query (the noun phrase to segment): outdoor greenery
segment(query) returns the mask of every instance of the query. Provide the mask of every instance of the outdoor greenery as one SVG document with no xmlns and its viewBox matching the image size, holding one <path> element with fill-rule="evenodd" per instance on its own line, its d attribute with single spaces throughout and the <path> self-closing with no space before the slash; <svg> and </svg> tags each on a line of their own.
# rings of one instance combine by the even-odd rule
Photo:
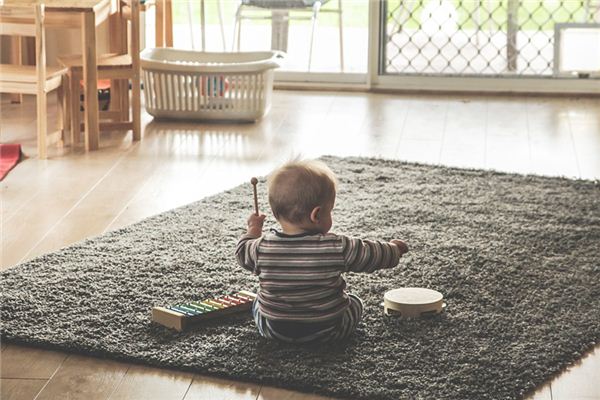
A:
<svg viewBox="0 0 600 400">
<path fill-rule="evenodd" d="M 583 22 L 585 18 L 585 7 L 587 0 L 419 0 L 415 1 L 405 0 L 388 0 L 388 18 L 397 18 L 401 6 L 405 11 L 412 8 L 411 17 L 404 25 L 408 29 L 419 29 L 419 23 L 425 10 L 443 20 L 450 17 L 447 10 L 456 9 L 455 17 L 459 28 L 466 29 L 477 29 L 478 11 L 480 20 L 481 29 L 500 30 L 507 30 L 507 13 L 509 1 L 514 1 L 518 4 L 517 23 L 520 30 L 554 30 L 554 23 L 575 22 Z M 446 14 L 440 14 L 440 10 L 445 10 Z"/>
<path fill-rule="evenodd" d="M 344 27 L 361 27 L 366 28 L 368 25 L 368 0 L 342 0 L 343 18 Z M 200 24 L 200 0 L 173 0 L 173 19 L 175 24 L 188 24 L 188 2 L 192 4 L 192 14 L 194 23 Z M 233 27 L 236 11 L 240 2 L 239 0 L 221 0 L 223 13 L 224 25 Z M 207 24 L 219 24 L 218 14 L 217 0 L 205 0 L 205 11 Z M 337 15 L 324 12 L 318 18 L 319 25 L 337 27 Z M 330 9 L 337 7 L 338 0 L 330 0 L 323 6 L 322 10 Z M 248 23 L 257 24 L 270 24 L 270 20 L 257 20 Z M 311 23 L 308 21 L 293 21 L 294 24 L 306 24 Z M 268 10 L 263 13 L 268 16 Z"/>
<path fill-rule="evenodd" d="M 424 11 L 433 12 L 439 17 L 445 18 L 444 10 L 456 9 L 455 18 L 459 27 L 465 29 L 477 29 L 477 15 L 479 11 L 481 29 L 506 30 L 508 2 L 512 0 L 388 0 L 388 17 L 397 16 L 400 7 L 407 9 L 413 8 L 411 12 L 412 17 L 405 24 L 405 28 L 418 29 Z M 585 18 L 585 5 L 588 0 L 514 0 L 518 2 L 518 23 L 521 30 L 552 30 L 556 22 L 582 22 Z M 368 0 L 342 0 L 343 20 L 345 27 L 361 27 L 366 28 L 368 23 Z M 188 3 L 191 2 L 192 10 L 192 18 L 195 24 L 200 22 L 200 0 L 173 0 L 173 16 L 175 24 L 188 24 Z M 233 26 L 236 11 L 240 0 L 220 0 L 222 5 L 224 22 L 226 26 Z M 205 0 L 206 19 L 208 24 L 218 24 L 217 0 Z M 337 15 L 323 12 L 319 17 L 319 25 L 337 27 Z M 337 0 L 331 0 L 323 6 L 323 10 L 337 6 Z M 255 20 L 251 24 L 270 24 L 270 20 Z M 293 21 L 294 24 L 310 23 L 307 21 Z"/>
</svg>

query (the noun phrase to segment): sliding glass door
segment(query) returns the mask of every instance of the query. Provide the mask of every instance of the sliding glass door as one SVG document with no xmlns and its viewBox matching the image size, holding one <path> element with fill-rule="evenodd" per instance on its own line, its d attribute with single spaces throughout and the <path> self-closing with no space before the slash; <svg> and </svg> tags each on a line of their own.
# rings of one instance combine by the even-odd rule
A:
<svg viewBox="0 0 600 400">
<path fill-rule="evenodd" d="M 597 90 L 600 74 L 600 3 L 591 0 L 386 0 L 377 3 L 379 18 L 379 45 L 378 82 L 380 86 L 443 88 L 483 90 L 496 89 L 518 90 L 522 88 L 534 91 L 555 90 Z"/>
<path fill-rule="evenodd" d="M 243 0 L 172 0 L 173 46 L 180 48 L 211 51 L 247 51 L 273 49 L 285 51 L 287 55 L 285 66 L 276 72 L 276 85 L 312 86 L 316 84 L 345 85 L 363 88 L 386 89 L 433 90 L 600 92 L 600 2 L 596 0 Z M 146 20 L 147 45 L 152 45 L 154 32 L 154 14 L 149 11 Z"/>
</svg>

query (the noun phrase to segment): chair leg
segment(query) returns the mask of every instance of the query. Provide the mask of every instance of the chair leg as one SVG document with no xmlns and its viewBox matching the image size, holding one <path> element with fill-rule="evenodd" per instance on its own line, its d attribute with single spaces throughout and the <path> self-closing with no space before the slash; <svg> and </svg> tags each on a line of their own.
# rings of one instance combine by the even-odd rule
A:
<svg viewBox="0 0 600 400">
<path fill-rule="evenodd" d="M 57 94 L 58 118 L 60 134 L 61 134 L 59 145 L 61 147 L 63 147 L 65 143 L 65 118 L 64 99 L 65 95 L 64 88 L 64 77 L 63 82 L 56 90 Z"/>
<path fill-rule="evenodd" d="M 70 107 L 71 129 L 71 145 L 73 146 L 78 145 L 80 141 L 81 128 L 80 93 L 80 86 L 78 76 L 75 74 L 69 73 L 70 99 Z"/>
<path fill-rule="evenodd" d="M 240 4 L 237 9 L 235 18 L 234 31 L 232 47 L 232 51 L 240 51 L 241 34 L 242 16 L 241 16 L 243 4 Z M 237 50 L 236 48 L 237 45 Z"/>
<path fill-rule="evenodd" d="M 237 51 L 241 51 L 241 34 L 242 20 L 241 17 L 238 23 L 238 29 L 236 41 L 237 43 Z"/>
<path fill-rule="evenodd" d="M 191 2 L 187 2 L 188 25 L 191 44 L 192 50 L 196 50 L 193 28 L 193 21 L 192 14 L 193 16 L 192 4 Z M 202 42 L 203 46 L 202 47 L 202 51 L 206 51 L 204 45 L 205 41 L 204 36 L 205 35 L 204 26 L 205 21 L 203 19 L 204 15 L 203 14 L 204 10 L 203 9 L 204 0 L 201 0 L 201 26 Z"/>
<path fill-rule="evenodd" d="M 36 112 L 37 116 L 38 156 L 41 159 L 47 159 L 47 147 L 46 143 L 47 135 L 47 119 L 46 121 L 47 113 L 47 95 L 44 90 L 39 90 L 36 97 L 37 108 Z"/>
<path fill-rule="evenodd" d="M 132 98 L 131 100 L 132 108 L 131 112 L 133 125 L 133 140 L 137 141 L 141 140 L 141 99 L 140 76 L 137 72 L 132 79 Z"/>
<path fill-rule="evenodd" d="M 200 2 L 200 14 L 201 36 L 201 47 L 202 51 L 206 51 L 206 25 L 205 6 L 205 2 L 206 1 L 202 0 Z M 192 23 L 191 16 L 191 7 L 190 10 L 190 30 L 192 30 L 191 27 Z"/>
<path fill-rule="evenodd" d="M 218 16 L 220 24 L 221 38 L 222 38 L 223 50 L 225 53 L 227 45 L 226 42 L 224 25 L 223 18 L 222 2 L 221 1 L 217 1 L 218 12 Z"/>
<path fill-rule="evenodd" d="M 63 131 L 67 131 L 71 132 L 72 128 L 71 126 L 70 107 L 70 92 L 71 94 L 70 82 L 67 76 L 63 76 L 62 80 L 63 90 L 62 102 L 63 118 Z M 66 133 L 62 134 L 66 136 Z"/>
<path fill-rule="evenodd" d="M 121 81 L 116 79 L 112 79 L 110 86 L 110 98 L 109 111 L 121 111 L 121 107 L 120 100 L 122 87 L 121 86 Z"/>
<path fill-rule="evenodd" d="M 122 121 L 129 121 L 131 117 L 130 116 L 130 97 L 129 85 L 130 81 L 127 79 L 125 80 L 120 80 L 121 90 L 121 94 L 119 99 L 120 105 L 121 114 L 120 119 Z"/>
<path fill-rule="evenodd" d="M 320 10 L 321 5 L 321 1 L 317 1 L 313 4 L 312 25 L 310 43 L 309 53 L 308 66 L 308 71 L 312 70 L 311 69 L 312 55 L 313 50 L 314 36 L 317 20 L 318 14 Z"/>
<path fill-rule="evenodd" d="M 116 79 L 111 81 L 110 94 L 110 105 L 109 109 L 112 111 L 117 111 L 119 116 L 110 118 L 114 121 L 129 121 L 129 111 L 125 104 L 124 97 L 127 97 L 129 95 L 128 84 L 128 80 Z"/>
</svg>

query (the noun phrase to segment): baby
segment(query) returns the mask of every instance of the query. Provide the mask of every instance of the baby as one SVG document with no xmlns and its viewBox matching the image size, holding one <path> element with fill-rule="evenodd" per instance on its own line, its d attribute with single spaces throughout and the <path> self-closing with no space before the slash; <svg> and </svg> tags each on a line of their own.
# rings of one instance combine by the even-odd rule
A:
<svg viewBox="0 0 600 400">
<path fill-rule="evenodd" d="M 344 272 L 369 272 L 398 265 L 400 257 L 408 251 L 407 245 L 401 240 L 386 242 L 366 240 L 330 233 L 337 184 L 335 175 L 324 163 L 317 161 L 292 161 L 275 170 L 268 178 L 269 201 L 273 214 L 281 226 L 281 231 L 273 230 L 263 236 L 262 231 L 265 214 L 249 216 L 247 232 L 240 239 L 236 248 L 236 256 L 239 264 L 259 277 L 260 287 L 257 298 L 253 305 L 253 315 L 260 334 L 265 338 L 297 343 L 334 341 L 346 338 L 355 330 L 362 317 L 363 307 L 361 299 L 355 295 L 345 292 L 346 283 L 340 274 Z"/>
</svg>

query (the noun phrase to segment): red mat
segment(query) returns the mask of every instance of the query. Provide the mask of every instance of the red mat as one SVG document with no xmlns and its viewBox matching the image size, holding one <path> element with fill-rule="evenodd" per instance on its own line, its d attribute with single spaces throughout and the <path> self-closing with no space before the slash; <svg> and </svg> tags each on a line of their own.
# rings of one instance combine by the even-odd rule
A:
<svg viewBox="0 0 600 400">
<path fill-rule="evenodd" d="M 0 180 L 1 182 L 11 169 L 20 161 L 21 157 L 21 144 L 0 144 Z"/>
</svg>

